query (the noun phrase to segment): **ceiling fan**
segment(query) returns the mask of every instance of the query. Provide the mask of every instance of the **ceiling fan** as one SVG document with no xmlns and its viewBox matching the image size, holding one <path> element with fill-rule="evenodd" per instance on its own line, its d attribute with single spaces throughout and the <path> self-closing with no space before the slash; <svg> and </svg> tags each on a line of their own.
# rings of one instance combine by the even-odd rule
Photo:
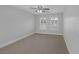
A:
<svg viewBox="0 0 79 59">
<path fill-rule="evenodd" d="M 45 13 L 45 12 L 50 10 L 50 8 L 40 5 L 39 5 L 35 7 L 31 7 L 31 9 L 35 10 L 35 12 L 41 13 Z"/>
</svg>

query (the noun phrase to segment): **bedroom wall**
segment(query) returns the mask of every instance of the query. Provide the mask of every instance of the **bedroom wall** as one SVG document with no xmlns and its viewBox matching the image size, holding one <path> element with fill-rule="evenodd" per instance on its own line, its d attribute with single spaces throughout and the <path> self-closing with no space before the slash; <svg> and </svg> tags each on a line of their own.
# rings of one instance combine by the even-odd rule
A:
<svg viewBox="0 0 79 59">
<path fill-rule="evenodd" d="M 64 38 L 66 42 L 66 44 L 70 53 L 79 53 L 79 6 L 77 5 L 73 6 L 75 5 L 71 6 L 67 6 L 65 11 L 64 14 Z"/>
<path fill-rule="evenodd" d="M 24 11 L 14 7 L 10 6 L 0 6 L 0 47 L 2 47 L 11 43 L 20 39 L 21 38 L 25 36 L 25 37 L 31 34 L 32 33 L 34 33 L 34 19 L 33 15 L 28 12 Z"/>
<path fill-rule="evenodd" d="M 47 14 L 39 15 L 35 15 L 35 25 L 36 23 L 35 28 L 36 29 L 35 32 L 38 33 L 51 34 L 63 35 L 63 13 L 55 13 L 51 14 Z M 50 17 L 58 17 L 60 19 L 58 21 L 59 23 L 58 27 L 54 28 L 56 27 L 50 26 L 50 27 L 52 30 L 49 29 L 49 23 L 48 26 L 47 24 L 48 28 L 47 30 L 41 30 L 40 27 L 40 18 L 42 17 L 46 17 L 48 21 L 49 19 L 50 21 Z"/>
</svg>

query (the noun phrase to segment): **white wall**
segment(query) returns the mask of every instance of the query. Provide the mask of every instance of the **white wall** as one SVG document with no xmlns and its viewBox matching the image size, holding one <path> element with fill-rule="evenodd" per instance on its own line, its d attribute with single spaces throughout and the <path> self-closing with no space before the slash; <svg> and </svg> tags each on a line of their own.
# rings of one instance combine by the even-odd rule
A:
<svg viewBox="0 0 79 59">
<path fill-rule="evenodd" d="M 31 16 L 31 14 L 27 12 L 11 6 L 0 6 L 0 47 L 4 47 L 3 46 L 10 43 L 11 42 L 15 41 L 19 38 L 23 36 L 27 36 L 29 34 L 34 32 L 34 18 L 32 14 Z"/>
<path fill-rule="evenodd" d="M 36 33 L 41 33 L 48 34 L 52 34 L 63 35 L 63 13 L 55 13 L 51 14 L 47 14 L 39 15 L 35 15 L 35 22 L 36 20 L 35 24 L 37 25 L 35 25 L 36 29 L 36 31 L 35 29 Z M 52 29 L 52 30 L 49 29 L 49 23 L 47 26 L 47 30 L 40 30 L 40 18 L 42 17 L 46 17 L 47 20 L 50 20 L 50 17 L 58 17 L 59 19 L 59 23 L 58 27 L 56 27 L 50 26 Z M 54 31 L 54 29 L 55 29 L 55 30 Z"/>
<path fill-rule="evenodd" d="M 67 7 L 64 14 L 64 38 L 65 40 L 70 53 L 79 53 L 79 6 L 67 6 Z"/>
</svg>

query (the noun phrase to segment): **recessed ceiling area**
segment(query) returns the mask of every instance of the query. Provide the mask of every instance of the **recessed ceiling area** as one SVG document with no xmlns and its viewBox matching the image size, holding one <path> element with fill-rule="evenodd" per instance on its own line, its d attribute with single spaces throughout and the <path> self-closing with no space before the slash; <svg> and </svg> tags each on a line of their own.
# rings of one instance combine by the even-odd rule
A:
<svg viewBox="0 0 79 59">
<path fill-rule="evenodd" d="M 55 13 L 59 13 L 64 12 L 65 8 L 65 6 L 63 5 L 44 5 L 44 7 L 51 9 L 48 11 L 45 12 L 47 13 L 38 13 L 34 11 L 36 10 L 30 8 L 36 8 L 38 6 L 36 5 L 16 5 L 13 7 L 16 7 L 29 12 L 33 14 L 48 14 Z"/>
</svg>

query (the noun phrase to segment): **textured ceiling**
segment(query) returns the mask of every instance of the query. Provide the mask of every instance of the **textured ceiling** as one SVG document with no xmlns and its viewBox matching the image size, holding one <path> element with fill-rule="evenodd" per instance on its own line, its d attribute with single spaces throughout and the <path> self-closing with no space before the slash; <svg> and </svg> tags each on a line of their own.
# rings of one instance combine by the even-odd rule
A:
<svg viewBox="0 0 79 59">
<path fill-rule="evenodd" d="M 64 12 L 65 8 L 65 6 L 63 5 L 46 5 L 46 7 L 50 8 L 50 11 L 47 13 L 42 13 L 40 14 L 44 14 L 57 13 Z M 38 5 L 16 5 L 18 6 L 14 6 L 16 7 L 23 10 L 30 12 L 33 14 L 39 14 L 41 13 L 36 13 L 35 10 L 31 9 L 31 7 L 36 7 Z"/>
</svg>

